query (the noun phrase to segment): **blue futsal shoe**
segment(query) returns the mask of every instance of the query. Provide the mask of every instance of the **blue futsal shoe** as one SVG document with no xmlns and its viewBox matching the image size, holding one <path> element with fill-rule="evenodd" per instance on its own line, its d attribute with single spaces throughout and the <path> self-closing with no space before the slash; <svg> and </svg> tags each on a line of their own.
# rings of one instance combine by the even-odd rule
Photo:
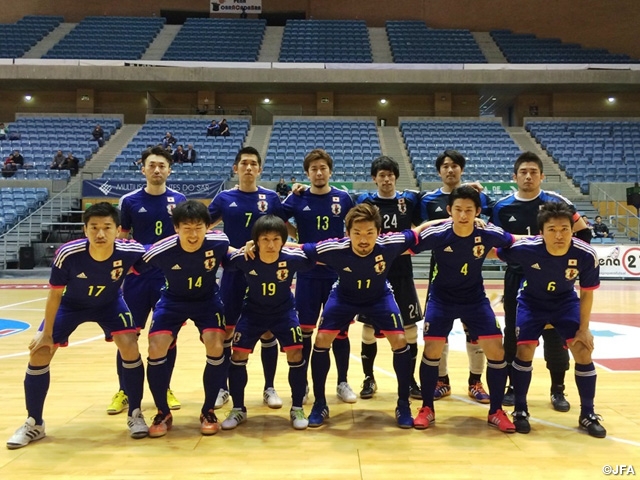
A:
<svg viewBox="0 0 640 480">
<path fill-rule="evenodd" d="M 413 428 L 414 424 L 408 400 L 398 400 L 397 406 L 395 412 L 396 417 L 397 421 L 397 425 L 401 428 L 406 429 Z"/>
<path fill-rule="evenodd" d="M 326 404 L 322 404 L 314 403 L 310 414 L 308 418 L 308 427 L 317 427 L 321 426 L 324 422 L 325 418 L 329 418 L 329 409 Z"/>
</svg>

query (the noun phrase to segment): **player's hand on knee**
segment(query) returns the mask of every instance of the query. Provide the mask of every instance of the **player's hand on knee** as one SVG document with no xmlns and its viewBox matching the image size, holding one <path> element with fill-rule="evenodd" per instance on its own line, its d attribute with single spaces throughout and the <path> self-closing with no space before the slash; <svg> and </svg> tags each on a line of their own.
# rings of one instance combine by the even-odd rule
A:
<svg viewBox="0 0 640 480">
<path fill-rule="evenodd" d="M 42 331 L 38 331 L 34 336 L 30 343 L 28 347 L 32 355 L 42 348 L 48 348 L 49 352 L 52 353 L 54 346 L 53 339 L 51 335 L 45 335 Z"/>
<path fill-rule="evenodd" d="M 590 353 L 594 350 L 594 338 L 592 334 L 589 329 L 579 329 L 576 333 L 573 342 L 575 344 L 581 343 Z"/>
</svg>

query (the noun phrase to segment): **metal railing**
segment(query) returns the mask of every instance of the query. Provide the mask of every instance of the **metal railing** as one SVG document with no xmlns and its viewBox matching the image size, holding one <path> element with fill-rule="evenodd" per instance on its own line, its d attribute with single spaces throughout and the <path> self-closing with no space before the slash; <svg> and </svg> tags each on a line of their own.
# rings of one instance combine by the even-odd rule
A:
<svg viewBox="0 0 640 480">
<path fill-rule="evenodd" d="M 607 217 L 609 220 L 609 227 L 615 230 L 624 232 L 630 239 L 634 238 L 636 242 L 640 244 L 640 219 L 637 213 L 633 211 L 633 207 L 631 207 L 618 201 L 602 189 L 592 183 L 590 187 L 591 198 L 593 202 L 602 202 L 607 204 Z M 610 204 L 613 204 L 613 211 L 611 211 Z"/>
</svg>

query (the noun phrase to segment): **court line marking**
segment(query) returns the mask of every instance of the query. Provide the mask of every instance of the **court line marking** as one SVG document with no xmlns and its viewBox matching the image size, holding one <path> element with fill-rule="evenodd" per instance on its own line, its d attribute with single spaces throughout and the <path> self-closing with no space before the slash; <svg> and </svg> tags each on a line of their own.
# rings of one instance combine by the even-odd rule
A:
<svg viewBox="0 0 640 480">
<path fill-rule="evenodd" d="M 41 298 L 32 299 L 12 304 L 4 305 L 0 306 L 0 310 L 8 309 L 22 305 L 39 301 L 46 300 L 47 298 L 48 297 L 43 297 Z"/>
<path fill-rule="evenodd" d="M 104 339 L 104 335 L 99 335 L 97 336 L 81 340 L 75 342 L 71 342 L 66 346 L 61 348 L 67 348 L 92 342 L 100 339 Z M 11 354 L 5 355 L 0 356 L 0 360 L 10 358 L 22 356 L 29 355 L 30 352 L 28 350 L 24 352 L 19 352 Z"/>
<path fill-rule="evenodd" d="M 533 417 L 530 417 L 530 421 L 543 425 L 556 428 L 563 430 L 575 432 L 577 428 L 569 427 Z M 638 447 L 640 447 L 640 443 L 622 438 L 607 435 L 605 438 L 612 441 Z M 457 400 L 471 405 L 488 409 L 488 406 L 479 404 L 472 400 L 455 395 L 450 396 Z M 390 372 L 378 366 L 374 366 L 374 370 L 375 370 L 391 378 L 396 378 L 395 373 Z M 354 354 L 350 354 L 351 358 L 361 363 L 361 359 Z"/>
</svg>

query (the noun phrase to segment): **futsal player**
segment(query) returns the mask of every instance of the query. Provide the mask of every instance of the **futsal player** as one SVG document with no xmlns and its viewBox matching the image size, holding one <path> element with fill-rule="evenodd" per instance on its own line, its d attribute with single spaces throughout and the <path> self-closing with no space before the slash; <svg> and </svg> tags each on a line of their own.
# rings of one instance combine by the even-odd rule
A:
<svg viewBox="0 0 640 480">
<path fill-rule="evenodd" d="M 233 247 L 242 248 L 251 238 L 251 230 L 256 221 L 261 217 L 268 214 L 274 214 L 286 221 L 286 216 L 277 193 L 257 185 L 257 181 L 262 169 L 262 160 L 258 151 L 252 147 L 243 147 L 236 155 L 233 166 L 234 173 L 238 175 L 238 188 L 223 191 L 216 195 L 209 206 L 209 211 L 214 224 L 224 221 L 224 231 Z M 239 271 L 229 272 L 225 270 L 221 276 L 220 293 L 224 305 L 227 328 L 227 335 L 225 339 L 225 366 L 228 370 L 228 362 L 231 355 L 231 343 L 233 336 L 233 329 L 239 317 L 247 284 L 243 273 Z M 265 381 L 262 400 L 271 408 L 282 408 L 282 401 L 274 387 L 274 382 L 277 365 L 278 352 L 276 338 L 268 332 L 261 339 L 261 356 Z M 218 409 L 228 401 L 229 393 L 226 387 L 220 389 L 216 403 Z"/>
<path fill-rule="evenodd" d="M 169 379 L 168 352 L 184 322 L 190 319 L 198 329 L 206 351 L 206 361 L 203 375 L 204 399 L 200 415 L 200 430 L 203 435 L 215 435 L 220 428 L 214 409 L 219 387 L 225 377 L 223 343 L 225 335 L 225 319 L 216 276 L 220 262 L 228 253 L 229 241 L 225 233 L 208 231 L 211 220 L 206 206 L 194 199 L 180 203 L 173 211 L 172 218 L 176 234 L 157 242 L 143 257 L 143 261 L 161 271 L 165 277 L 165 286 L 161 292 L 161 296 L 153 312 L 149 336 L 149 355 L 147 363 L 147 374 L 149 386 L 157 408 L 157 412 L 149 429 L 149 437 L 162 437 L 172 428 L 173 418 L 166 396 Z"/>
<path fill-rule="evenodd" d="M 355 203 L 366 203 L 378 206 L 382 219 L 381 232 L 385 234 L 391 232 L 396 232 L 411 228 L 416 218 L 416 211 L 419 206 L 418 192 L 407 190 L 402 192 L 396 191 L 396 182 L 400 175 L 398 163 L 389 156 L 381 156 L 372 161 L 370 173 L 378 191 L 360 194 Z M 409 369 L 411 376 L 410 396 L 414 398 L 422 398 L 420 388 L 415 379 L 414 374 L 418 349 L 417 344 L 417 323 L 422 317 L 421 309 L 414 282 L 412 261 L 410 255 L 401 255 L 394 260 L 389 271 L 388 278 L 392 288 L 394 297 L 401 311 L 411 359 Z M 360 394 L 363 399 L 372 398 L 377 389 L 374 373 L 374 364 L 377 353 L 376 330 L 366 322 L 366 318 L 362 318 L 363 323 L 361 353 L 363 371 L 365 376 Z"/>
<path fill-rule="evenodd" d="M 144 151 L 141 158 L 141 171 L 146 180 L 146 186 L 135 190 L 120 198 L 119 207 L 121 213 L 122 229 L 120 238 L 131 238 L 148 247 L 175 232 L 171 218 L 171 212 L 176 205 L 187 199 L 183 194 L 167 187 L 166 182 L 171 172 L 172 156 L 160 145 Z M 138 331 L 144 329 L 149 314 L 160 297 L 160 291 L 164 284 L 164 276 L 159 269 L 150 269 L 143 274 L 128 276 L 123 287 L 125 301 L 129 307 Z M 113 397 L 106 412 L 111 415 L 121 413 L 129 403 L 122 379 L 121 359 L 117 356 L 117 370 L 120 383 L 119 390 Z M 176 362 L 177 349 L 175 341 L 168 350 L 168 366 L 170 379 Z M 177 410 L 182 406 L 169 386 L 167 390 L 167 402 L 171 410 Z"/>
<path fill-rule="evenodd" d="M 463 322 L 471 335 L 476 339 L 488 358 L 486 374 L 491 400 L 488 415 L 488 423 L 506 433 L 514 433 L 516 428 L 502 409 L 502 399 L 506 383 L 507 369 L 502 342 L 502 333 L 484 289 L 482 273 L 483 261 L 492 248 L 510 246 L 514 240 L 512 235 L 490 224 L 480 228 L 475 225 L 475 220 L 482 210 L 480 194 L 471 186 L 461 186 L 453 190 L 448 196 L 447 212 L 452 220 L 422 231 L 418 245 L 412 249 L 416 253 L 431 249 L 436 265 L 431 279 L 424 322 L 424 350 L 420 367 L 420 376 L 422 387 L 422 406 L 414 420 L 414 428 L 424 430 L 435 422 L 434 393 L 438 379 L 438 367 L 445 342 L 452 328 L 454 320 L 458 318 Z"/>
<path fill-rule="evenodd" d="M 309 260 L 301 250 L 283 247 L 287 240 L 287 228 L 284 220 L 272 215 L 266 215 L 257 220 L 252 229 L 252 240 L 255 247 L 254 258 L 246 259 L 243 250 L 236 251 L 225 264 L 227 271 L 241 271 L 245 277 L 248 285 L 240 317 L 235 328 L 232 357 L 229 372 L 229 387 L 234 406 L 222 424 L 222 428 L 226 430 L 235 428 L 247 420 L 247 411 L 244 400 L 247 381 L 247 366 L 248 358 L 259 338 L 267 331 L 272 332 L 286 354 L 289 367 L 288 377 L 292 395 L 292 406 L 290 412 L 290 419 L 294 429 L 301 430 L 308 428 L 308 420 L 303 409 L 303 398 L 305 394 L 306 380 L 305 360 L 302 353 L 303 345 L 303 334 L 296 312 L 291 286 L 295 272 L 312 268 L 315 263 Z"/>
<path fill-rule="evenodd" d="M 590 318 L 595 290 L 599 285 L 599 263 L 596 253 L 591 246 L 573 236 L 575 211 L 570 207 L 560 202 L 549 202 L 542 205 L 537 217 L 540 234 L 532 239 L 522 239 L 513 244 L 510 248 L 498 249 L 498 256 L 504 260 L 521 265 L 524 276 L 517 299 L 516 329 L 517 345 L 516 357 L 513 362 L 512 375 L 515 397 L 515 409 L 512 419 L 518 433 L 530 433 L 529 412 L 526 398 L 532 375 L 532 362 L 539 338 L 547 324 L 551 324 L 571 351 L 575 362 L 575 379 L 580 398 L 581 409 L 577 424 L 591 436 L 603 439 L 606 435 L 606 430 L 600 423 L 601 417 L 593 411 L 597 377 L 591 354 L 594 348 L 593 336 L 589 329 Z M 577 279 L 580 286 L 580 295 L 576 293 L 574 287 Z"/>
<path fill-rule="evenodd" d="M 309 188 L 288 196 L 282 204 L 287 217 L 293 217 L 297 229 L 294 233 L 300 243 L 316 242 L 332 238 L 342 238 L 344 234 L 344 219 L 347 213 L 354 205 L 349 193 L 331 186 L 329 182 L 333 167 L 333 160 L 327 152 L 321 149 L 314 149 L 307 154 L 303 162 L 303 168 L 311 184 Z M 298 272 L 295 291 L 296 305 L 303 337 L 303 357 L 305 361 L 305 379 L 311 352 L 312 338 L 321 310 L 327 299 L 330 291 L 338 276 L 335 271 L 323 265 L 317 265 L 312 270 Z M 347 330 L 339 333 L 332 345 L 337 371 L 337 383 L 336 392 L 339 399 L 347 403 L 356 403 L 357 397 L 350 386 L 347 379 L 350 353 L 350 344 Z"/>
<path fill-rule="evenodd" d="M 144 370 L 138 347 L 136 325 L 122 295 L 121 287 L 125 276 L 129 270 L 144 254 L 144 247 L 137 242 L 117 239 L 120 229 L 120 219 L 118 209 L 106 202 L 101 202 L 88 207 L 83 215 L 85 238 L 66 243 L 57 250 L 52 266 L 49 291 L 42 324 L 29 346 L 30 354 L 24 384 L 28 418 L 7 442 L 7 448 L 15 450 L 45 437 L 45 423 L 43 419 L 43 409 L 50 382 L 50 363 L 59 346 L 67 346 L 69 337 L 81 323 L 95 322 L 111 337 L 119 350 L 122 361 L 123 382 L 129 397 L 127 425 L 132 438 L 147 437 L 148 431 L 140 406 L 143 394 Z M 76 368 L 82 368 L 82 359 L 76 358 Z"/>
</svg>

